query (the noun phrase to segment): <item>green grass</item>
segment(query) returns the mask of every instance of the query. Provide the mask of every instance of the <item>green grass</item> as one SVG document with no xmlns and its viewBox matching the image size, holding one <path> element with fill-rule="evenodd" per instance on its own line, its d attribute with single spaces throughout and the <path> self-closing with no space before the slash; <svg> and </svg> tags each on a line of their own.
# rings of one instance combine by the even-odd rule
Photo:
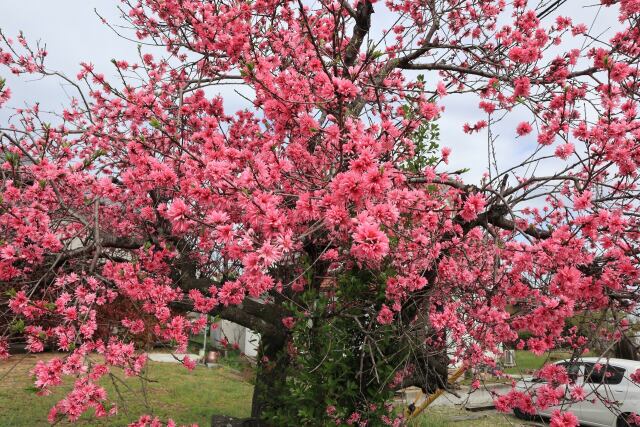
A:
<svg viewBox="0 0 640 427">
<path fill-rule="evenodd" d="M 145 376 L 154 381 L 144 383 L 138 378 L 126 378 L 119 372 L 114 372 L 125 384 L 116 382 L 120 393 L 120 398 L 111 380 L 105 376 L 100 382 L 119 406 L 118 416 L 100 419 L 87 415 L 83 416 L 77 424 L 85 426 L 123 426 L 135 420 L 142 414 L 152 414 L 163 419 L 172 418 L 179 424 L 187 424 L 196 423 L 202 426 L 210 425 L 210 417 L 215 414 L 222 414 L 239 417 L 249 416 L 253 386 L 241 375 L 227 368 L 211 369 L 199 366 L 191 372 L 179 364 L 149 362 Z M 37 359 L 33 356 L 16 356 L 8 361 L 0 363 L 0 426 L 48 426 L 47 417 L 49 409 L 71 388 L 67 383 L 48 396 L 37 396 L 30 388 L 34 385 L 29 374 Z M 65 421 L 58 425 L 69 425 Z"/>
<path fill-rule="evenodd" d="M 513 416 L 498 413 L 494 411 L 490 411 L 482 413 L 474 413 L 462 409 L 450 407 L 441 407 L 437 406 L 428 408 L 414 420 L 410 421 L 408 427 L 447 427 L 451 426 L 462 427 L 502 427 L 519 425 Z M 463 418 L 473 418 L 466 420 Z"/>
<path fill-rule="evenodd" d="M 516 366 L 511 368 L 506 368 L 505 372 L 512 375 L 526 374 L 530 374 L 539 369 L 545 364 L 568 358 L 572 355 L 568 352 L 555 351 L 538 356 L 529 351 L 519 350 L 516 353 Z"/>
<path fill-rule="evenodd" d="M 240 363 L 239 356 L 232 352 L 220 362 L 226 365 L 219 369 L 209 369 L 199 366 L 192 372 L 177 364 L 149 362 L 145 376 L 154 381 L 142 383 L 139 378 L 125 378 L 120 371 L 113 373 L 125 381 L 118 385 L 120 397 L 109 378 L 102 379 L 101 383 L 107 390 L 110 397 L 118 404 L 119 412 L 118 416 L 99 419 L 87 414 L 77 423 L 82 426 L 123 426 L 135 420 L 142 414 L 152 414 L 163 419 L 172 418 L 179 424 L 197 423 L 202 426 L 210 425 L 210 416 L 217 414 L 245 417 L 250 414 L 252 389 L 250 369 Z M 50 396 L 37 396 L 32 389 L 33 383 L 29 373 L 38 358 L 34 356 L 15 356 L 8 361 L 0 362 L 0 427 L 49 426 L 46 418 L 50 408 L 71 389 L 68 384 L 57 389 Z M 503 415 L 493 413 L 479 419 L 465 420 L 460 419 L 471 414 L 460 409 L 435 407 L 427 409 L 411 426 L 416 427 L 443 427 L 453 425 L 463 427 L 492 427 L 512 425 L 513 420 Z M 547 363 L 569 357 L 568 353 L 556 352 L 539 356 L 527 351 L 516 351 L 517 367 L 506 369 L 509 374 L 529 374 Z M 48 359 L 52 355 L 42 355 Z M 66 421 L 59 425 L 69 425 Z"/>
<path fill-rule="evenodd" d="M 504 369 L 504 373 L 517 377 L 531 375 L 536 371 L 546 364 L 555 362 L 563 359 L 567 359 L 571 357 L 571 352 L 556 351 L 538 356 L 529 351 L 523 350 L 516 350 L 516 366 Z M 504 377 L 499 377 L 487 376 L 482 380 L 483 384 L 502 383 L 508 383 L 512 380 Z M 460 381 L 460 384 L 467 385 L 471 385 L 473 378 L 464 376 L 466 377 Z"/>
</svg>

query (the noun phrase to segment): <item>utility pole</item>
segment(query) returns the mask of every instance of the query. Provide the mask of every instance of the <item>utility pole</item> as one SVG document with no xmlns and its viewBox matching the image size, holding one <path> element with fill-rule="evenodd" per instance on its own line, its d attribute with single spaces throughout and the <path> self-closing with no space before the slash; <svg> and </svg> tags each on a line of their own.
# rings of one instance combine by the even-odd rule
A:
<svg viewBox="0 0 640 427">
<path fill-rule="evenodd" d="M 209 320 L 210 322 L 209 314 L 203 314 L 206 316 L 207 322 L 205 323 L 203 340 L 202 355 L 202 363 L 206 365 L 206 350 L 207 338 L 209 327 Z"/>
</svg>

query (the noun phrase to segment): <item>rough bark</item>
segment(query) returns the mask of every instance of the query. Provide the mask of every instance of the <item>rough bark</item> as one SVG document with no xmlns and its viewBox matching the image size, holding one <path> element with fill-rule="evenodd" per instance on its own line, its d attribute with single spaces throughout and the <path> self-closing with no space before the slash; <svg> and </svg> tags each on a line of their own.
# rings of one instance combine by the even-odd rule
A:
<svg viewBox="0 0 640 427">
<path fill-rule="evenodd" d="M 637 345 L 632 342 L 630 338 L 625 335 L 624 334 L 620 341 L 617 342 L 614 348 L 614 357 L 623 359 L 636 360 L 640 360 L 640 352 Z"/>
<path fill-rule="evenodd" d="M 355 24 L 352 37 L 347 47 L 344 59 L 344 63 L 347 68 L 355 64 L 361 45 L 369 31 L 371 24 L 371 16 L 374 12 L 372 4 L 370 1 L 366 0 L 358 3 L 357 8 L 354 14 L 355 20 Z"/>
<path fill-rule="evenodd" d="M 211 427 L 259 427 L 260 425 L 258 421 L 252 418 L 246 419 L 241 419 L 233 417 L 218 415 L 212 416 Z"/>
<path fill-rule="evenodd" d="M 412 363 L 415 368 L 411 374 L 404 377 L 401 383 L 394 388 L 398 390 L 412 386 L 420 388 L 424 394 L 429 394 L 433 393 L 439 389 L 448 389 L 448 366 L 449 360 L 445 350 L 441 352 L 422 355 L 417 355 Z"/>
<path fill-rule="evenodd" d="M 263 416 L 271 401 L 283 391 L 283 386 L 286 379 L 287 369 L 290 359 L 285 349 L 286 341 L 285 333 L 277 335 L 268 335 L 262 336 L 258 351 L 258 363 L 254 391 L 252 401 L 252 408 L 251 415 L 253 419 L 260 420 L 256 426 L 265 427 L 269 425 L 262 420 Z"/>
<path fill-rule="evenodd" d="M 286 379 L 286 371 L 289 361 L 285 348 L 286 338 L 285 333 L 262 335 L 258 351 L 258 363 L 252 403 L 251 417 L 242 419 L 226 416 L 218 415 L 212 416 L 211 427 L 273 427 L 263 419 L 265 410 L 275 397 L 282 393 L 281 387 Z"/>
</svg>

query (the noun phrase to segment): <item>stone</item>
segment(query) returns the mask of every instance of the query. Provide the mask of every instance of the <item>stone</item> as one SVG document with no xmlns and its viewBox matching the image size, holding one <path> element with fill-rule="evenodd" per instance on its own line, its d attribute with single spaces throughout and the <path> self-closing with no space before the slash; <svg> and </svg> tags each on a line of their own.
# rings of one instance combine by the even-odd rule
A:
<svg viewBox="0 0 640 427">
<path fill-rule="evenodd" d="M 211 422 L 211 427 L 264 427 L 264 424 L 258 420 L 254 418 L 243 418 L 243 419 L 221 415 L 213 415 Z"/>
</svg>

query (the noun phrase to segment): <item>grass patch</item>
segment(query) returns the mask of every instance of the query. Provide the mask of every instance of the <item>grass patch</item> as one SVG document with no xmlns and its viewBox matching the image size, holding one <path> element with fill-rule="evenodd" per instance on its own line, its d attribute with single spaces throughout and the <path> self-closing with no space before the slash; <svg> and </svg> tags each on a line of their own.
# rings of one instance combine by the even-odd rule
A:
<svg viewBox="0 0 640 427">
<path fill-rule="evenodd" d="M 462 427 L 499 427 L 514 426 L 514 419 L 512 416 L 491 411 L 484 413 L 475 413 L 467 411 L 463 409 L 452 407 L 431 407 L 426 410 L 415 419 L 408 423 L 408 427 L 447 427 L 451 426 Z"/>
<path fill-rule="evenodd" d="M 555 351 L 538 356 L 529 351 L 523 350 L 516 350 L 515 354 L 516 362 L 516 367 L 504 368 L 504 373 L 517 377 L 531 375 L 546 364 L 570 358 L 572 353 L 564 351 Z M 490 375 L 486 375 L 481 379 L 482 385 L 498 383 L 510 383 L 511 379 L 503 377 L 497 377 Z M 469 371 L 465 377 L 458 382 L 463 385 L 470 385 L 473 380 Z"/>
<path fill-rule="evenodd" d="M 516 361 L 516 365 L 517 366 L 505 369 L 505 373 L 513 375 L 528 375 L 539 369 L 546 364 L 555 362 L 564 359 L 571 358 L 571 352 L 555 351 L 538 356 L 529 351 L 523 350 L 517 350 L 515 355 Z"/>
<path fill-rule="evenodd" d="M 247 382 L 251 384 L 255 384 L 255 370 L 254 366 L 245 355 L 241 354 L 239 350 L 227 350 L 226 355 L 219 357 L 218 363 L 237 373 Z"/>
<path fill-rule="evenodd" d="M 210 417 L 216 413 L 238 417 L 246 417 L 250 415 L 251 400 L 253 387 L 243 376 L 228 368 L 210 369 L 200 366 L 191 372 L 179 364 L 148 362 L 145 376 L 154 382 L 143 382 L 138 378 L 126 378 L 120 372 L 113 371 L 125 383 L 115 382 L 122 398 L 120 401 L 113 382 L 107 377 L 100 380 L 100 384 L 107 390 L 110 398 L 118 404 L 119 412 L 117 416 L 99 419 L 89 415 L 83 416 L 77 424 L 84 426 L 122 426 L 134 421 L 142 414 L 151 414 L 163 419 L 172 418 L 179 424 L 197 423 L 201 426 L 210 425 Z M 32 390 L 33 382 L 29 372 L 39 358 L 51 358 L 52 356 L 37 357 L 30 355 L 20 355 L 0 364 L 0 426 L 49 426 L 46 418 L 50 408 L 70 390 L 71 380 L 58 388 L 50 396 L 37 396 Z M 62 422 L 57 425 L 71 425 L 68 423 Z"/>
</svg>

